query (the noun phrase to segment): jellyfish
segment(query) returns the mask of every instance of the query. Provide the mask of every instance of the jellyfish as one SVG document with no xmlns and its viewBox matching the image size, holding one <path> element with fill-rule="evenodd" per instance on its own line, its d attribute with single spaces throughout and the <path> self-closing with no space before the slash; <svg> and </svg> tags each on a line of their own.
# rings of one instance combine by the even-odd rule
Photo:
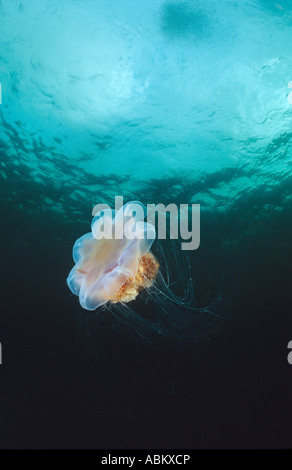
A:
<svg viewBox="0 0 292 470">
<path fill-rule="evenodd" d="M 83 236 L 76 241 L 73 248 L 73 258 L 76 264 L 71 271 L 67 279 L 67 283 L 73 294 L 78 295 L 81 306 L 88 310 L 94 310 L 108 302 L 116 303 L 121 302 L 127 303 L 135 299 L 140 291 L 151 286 L 155 280 L 159 268 L 159 264 L 150 250 L 152 244 L 156 236 L 154 226 L 142 220 L 145 216 L 145 208 L 141 203 L 133 201 L 126 204 L 117 212 L 107 209 L 99 212 L 94 216 L 91 227 L 91 232 Z"/>
<path fill-rule="evenodd" d="M 81 326 L 86 328 L 86 336 L 97 332 L 96 323 L 108 331 L 127 331 L 151 345 L 155 345 L 155 339 L 177 340 L 181 343 L 208 337 L 210 329 L 221 316 L 215 311 L 221 300 L 221 290 L 207 304 L 200 306 L 194 296 L 195 283 L 193 277 L 196 272 L 187 252 L 180 250 L 178 241 L 169 237 L 165 240 L 156 239 L 155 226 L 145 221 L 146 209 L 141 202 L 131 201 L 118 210 L 106 209 L 99 211 L 92 220 L 91 232 L 84 235 L 75 242 L 73 249 L 73 257 L 75 264 L 67 279 L 67 283 L 72 293 L 78 296 L 82 307 L 92 312 L 91 316 L 80 316 Z M 90 339 L 90 345 L 100 343 L 100 336 L 97 341 Z M 208 285 L 205 291 L 209 291 Z"/>
</svg>

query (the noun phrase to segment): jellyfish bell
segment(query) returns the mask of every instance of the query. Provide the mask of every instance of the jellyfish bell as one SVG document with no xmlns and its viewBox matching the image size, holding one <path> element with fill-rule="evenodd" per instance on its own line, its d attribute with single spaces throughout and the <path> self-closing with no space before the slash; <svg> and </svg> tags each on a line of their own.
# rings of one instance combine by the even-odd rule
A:
<svg viewBox="0 0 292 470">
<path fill-rule="evenodd" d="M 73 258 L 76 264 L 71 271 L 67 279 L 67 283 L 72 292 L 79 297 L 80 303 L 83 308 L 89 310 L 94 310 L 108 302 L 116 303 L 121 302 L 127 303 L 135 299 L 142 290 L 151 286 L 155 280 L 159 268 L 159 264 L 153 254 L 149 251 L 156 235 L 154 226 L 144 221 L 145 209 L 141 203 L 135 202 L 127 203 L 117 212 L 107 209 L 96 214 L 92 222 L 91 232 L 78 239 L 75 243 L 73 249 Z"/>
</svg>

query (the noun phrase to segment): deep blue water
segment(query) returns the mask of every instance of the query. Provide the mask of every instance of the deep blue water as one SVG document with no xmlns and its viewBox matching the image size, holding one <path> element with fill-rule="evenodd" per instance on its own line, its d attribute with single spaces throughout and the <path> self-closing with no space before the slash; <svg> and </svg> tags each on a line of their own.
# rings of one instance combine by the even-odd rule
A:
<svg viewBox="0 0 292 470">
<path fill-rule="evenodd" d="M 0 5 L 0 81 L 3 95 L 0 107 L 0 194 L 1 294 L 0 333 L 4 361 L 0 368 L 0 448 L 130 448 L 291 447 L 292 369 L 287 360 L 287 344 L 292 338 L 291 299 L 292 131 L 292 13 L 290 0 L 196 0 L 138 0 L 61 0 L 1 0 Z M 120 320 L 109 312 L 86 313 L 68 289 L 65 280 L 73 264 L 71 252 L 75 240 L 90 230 L 92 206 L 101 202 L 113 205 L 115 194 L 146 203 L 201 204 L 201 246 L 189 254 L 190 272 L 181 272 L 172 254 L 169 240 L 163 246 L 174 286 L 182 276 L 192 277 L 194 307 L 212 306 L 212 312 L 196 316 L 188 329 L 182 325 L 187 312 L 176 321 L 167 301 L 160 313 L 169 313 L 175 327 L 170 335 L 150 335 L 127 319 Z M 142 295 L 133 306 L 134 313 L 152 324 L 152 306 Z"/>
</svg>

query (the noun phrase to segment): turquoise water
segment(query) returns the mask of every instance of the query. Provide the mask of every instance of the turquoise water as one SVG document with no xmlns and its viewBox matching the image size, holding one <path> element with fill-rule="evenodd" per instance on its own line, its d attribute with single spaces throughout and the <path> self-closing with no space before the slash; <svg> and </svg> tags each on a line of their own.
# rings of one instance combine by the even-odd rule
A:
<svg viewBox="0 0 292 470">
<path fill-rule="evenodd" d="M 7 183 L 12 190 L 5 198 L 20 205 L 26 211 L 50 210 L 67 218 L 83 219 L 83 210 L 100 202 L 112 202 L 115 194 L 150 202 L 168 202 L 199 203 L 204 210 L 223 211 L 260 194 L 262 208 L 280 210 L 291 200 L 291 192 L 286 189 L 291 172 L 292 105 L 288 102 L 289 83 L 292 79 L 292 20 L 291 5 L 288 0 L 270 1 L 257 0 L 238 2 L 226 0 L 171 1 L 149 0 L 145 2 L 122 1 L 33 0 L 25 1 L 3 0 L 0 6 L 1 23 L 0 38 L 0 80 L 2 84 L 1 127 L 1 188 Z M 277 203 L 271 208 L 268 201 L 274 191 L 280 192 Z M 38 193 L 37 202 L 31 194 L 27 187 Z"/>
</svg>

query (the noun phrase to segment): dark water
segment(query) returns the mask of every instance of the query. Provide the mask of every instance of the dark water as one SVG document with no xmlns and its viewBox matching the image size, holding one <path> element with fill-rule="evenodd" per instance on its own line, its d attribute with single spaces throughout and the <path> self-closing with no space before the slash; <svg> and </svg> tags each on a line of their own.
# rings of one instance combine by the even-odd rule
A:
<svg viewBox="0 0 292 470">
<path fill-rule="evenodd" d="M 39 219 L 23 217 L 13 207 L 1 214 L 7 223 L 1 228 L 2 252 L 1 277 L 2 296 L 1 317 L 1 337 L 4 363 L 1 367 L 1 447 L 57 448 L 168 447 L 286 447 L 291 445 L 292 389 L 291 367 L 287 361 L 287 345 L 291 337 L 291 242 L 291 211 L 259 222 L 253 234 L 246 236 L 238 235 L 240 247 L 228 244 L 228 255 L 218 236 L 213 238 L 212 247 L 201 245 L 195 261 L 203 268 L 198 272 L 206 279 L 208 270 L 215 277 L 213 292 L 222 287 L 223 304 L 219 309 L 226 320 L 217 319 L 210 325 L 209 334 L 194 344 L 186 344 L 181 340 L 149 344 L 128 333 L 129 328 L 112 328 L 105 324 L 96 329 L 97 322 L 84 311 L 68 290 L 64 280 L 72 263 L 70 247 L 77 234 L 78 226 L 67 227 L 59 220 L 52 221 L 45 212 Z M 246 222 L 236 213 L 220 222 L 226 232 L 235 234 Z M 203 296 L 207 281 L 202 286 L 199 275 L 195 291 Z M 225 259 L 224 285 L 221 278 L 222 267 L 218 259 Z M 230 279 L 228 270 L 240 281 L 238 285 Z M 17 228 L 21 236 L 21 242 L 13 234 Z M 62 239 L 55 240 L 61 233 Z"/>
<path fill-rule="evenodd" d="M 0 448 L 286 448 L 292 445 L 292 366 L 288 362 L 288 342 L 292 340 L 292 248 L 291 161 L 292 113 L 288 84 L 292 80 L 291 11 L 289 0 L 232 2 L 228 1 L 141 2 L 73 1 L 0 1 L 0 50 L 2 95 L 0 141 L 0 242 L 1 252 L 0 275 L 0 336 L 3 363 L 0 367 Z M 195 317 L 187 330 L 178 319 L 176 333 L 141 337 L 141 330 L 127 320 L 120 321 L 109 311 L 86 312 L 69 290 L 65 282 L 73 263 L 71 251 L 76 239 L 90 230 L 92 206 L 103 201 L 113 205 L 115 195 L 145 203 L 201 203 L 201 246 L 189 255 L 191 273 L 181 273 L 170 253 L 170 241 L 163 244 L 172 280 L 193 278 L 194 307 L 212 306 L 211 310 Z M 142 295 L 132 306 L 136 315 L 151 319 L 151 306 Z M 175 320 L 170 303 L 164 303 L 161 310 Z"/>
</svg>

